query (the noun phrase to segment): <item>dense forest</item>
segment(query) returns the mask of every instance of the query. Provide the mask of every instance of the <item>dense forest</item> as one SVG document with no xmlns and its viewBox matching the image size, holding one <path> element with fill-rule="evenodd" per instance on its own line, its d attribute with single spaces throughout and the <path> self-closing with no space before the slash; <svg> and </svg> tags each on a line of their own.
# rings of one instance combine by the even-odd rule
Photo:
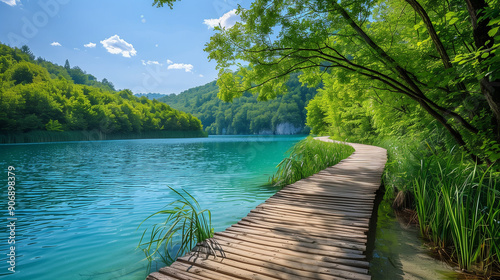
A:
<svg viewBox="0 0 500 280">
<path fill-rule="evenodd" d="M 139 98 L 134 96 L 130 90 L 115 91 L 113 84 L 104 79 L 100 82 L 93 76 L 76 67 L 71 68 L 67 60 L 65 66 L 56 65 L 41 58 L 36 59 L 26 45 L 19 49 L 0 44 L 0 133 L 5 134 L 20 133 L 34 131 L 81 131 L 94 130 L 104 134 L 127 133 L 139 133 L 151 131 L 169 131 L 202 130 L 201 121 L 191 115 L 174 109 L 164 103 L 149 100 L 145 97 Z"/>
<path fill-rule="evenodd" d="M 221 101 L 217 96 L 219 89 L 215 81 L 199 87 L 192 88 L 177 95 L 173 94 L 157 99 L 166 103 L 176 109 L 188 112 L 200 119 L 208 134 L 288 134 L 309 133 L 309 128 L 305 126 L 306 114 L 305 106 L 316 94 L 318 87 L 310 88 L 301 85 L 295 73 L 286 83 L 287 90 L 275 98 L 261 103 L 256 96 L 246 93 L 230 102 Z"/>
</svg>

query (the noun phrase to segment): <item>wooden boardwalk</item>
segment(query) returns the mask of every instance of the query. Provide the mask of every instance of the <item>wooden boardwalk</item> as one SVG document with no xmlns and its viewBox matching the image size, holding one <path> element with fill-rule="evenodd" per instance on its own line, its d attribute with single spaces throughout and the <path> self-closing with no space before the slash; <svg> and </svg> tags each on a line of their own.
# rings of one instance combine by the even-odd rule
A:
<svg viewBox="0 0 500 280">
<path fill-rule="evenodd" d="M 356 151 L 347 159 L 314 175 L 287 186 L 250 212 L 246 217 L 222 232 L 215 233 L 214 237 L 179 259 L 169 267 L 161 268 L 159 272 L 152 273 L 146 278 L 150 280 L 179 279 L 212 279 L 217 280 L 240 279 L 371 279 L 368 271 L 369 265 L 365 254 L 370 220 L 374 205 L 375 194 L 381 183 L 381 177 L 386 161 L 386 150 L 378 147 L 358 144 L 351 144 Z M 325 137 L 319 137 L 323 141 L 332 141 Z"/>
</svg>

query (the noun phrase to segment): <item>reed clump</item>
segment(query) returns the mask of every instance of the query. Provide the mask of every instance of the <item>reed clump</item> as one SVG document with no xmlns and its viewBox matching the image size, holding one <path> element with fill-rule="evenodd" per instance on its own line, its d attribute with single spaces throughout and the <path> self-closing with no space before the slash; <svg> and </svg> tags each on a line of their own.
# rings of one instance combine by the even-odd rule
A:
<svg viewBox="0 0 500 280">
<path fill-rule="evenodd" d="M 164 221 L 155 224 L 150 228 L 146 228 L 143 233 L 139 242 L 138 248 L 141 248 L 145 254 L 150 266 L 153 261 L 160 261 L 168 265 L 172 264 L 177 258 L 192 250 L 197 244 L 213 237 L 214 233 L 214 229 L 211 223 L 211 210 L 203 209 L 194 197 L 185 190 L 181 192 L 169 187 L 175 193 L 179 196 L 179 199 L 167 205 L 167 209 L 156 212 L 145 219 L 139 226 L 148 220 L 156 216 L 165 216 Z"/>
<path fill-rule="evenodd" d="M 307 137 L 306 139 L 300 141 L 287 151 L 288 156 L 279 163 L 277 172 L 270 178 L 270 182 L 276 186 L 284 186 L 310 176 L 326 168 L 334 165 L 348 157 L 354 152 L 354 148 L 352 146 L 344 144 L 319 141 L 311 137 Z"/>
<path fill-rule="evenodd" d="M 465 152 L 456 150 L 452 148 L 442 148 L 429 138 L 430 142 L 417 142 L 394 140 L 389 143 L 379 143 L 389 149 L 389 161 L 386 167 L 385 183 L 387 188 L 392 186 L 398 193 L 410 193 L 414 205 L 409 205 L 417 212 L 419 226 L 421 235 L 430 241 L 436 250 L 456 264 L 464 271 L 486 277 L 500 277 L 500 176 L 498 165 L 480 165 L 471 161 Z"/>
</svg>

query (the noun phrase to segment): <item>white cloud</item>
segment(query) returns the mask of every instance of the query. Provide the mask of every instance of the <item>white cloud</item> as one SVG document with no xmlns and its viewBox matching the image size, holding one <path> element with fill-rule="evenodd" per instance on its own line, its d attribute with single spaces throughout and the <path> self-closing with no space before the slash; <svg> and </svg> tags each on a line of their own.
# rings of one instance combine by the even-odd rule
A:
<svg viewBox="0 0 500 280">
<path fill-rule="evenodd" d="M 58 42 L 53 42 L 49 45 L 54 46 L 59 46 L 60 48 L 61 44 Z"/>
<path fill-rule="evenodd" d="M 15 6 L 18 4 L 16 3 L 20 1 L 18 0 L 0 0 L 2 2 L 6 3 L 6 4 L 11 6 Z"/>
<path fill-rule="evenodd" d="M 199 77 L 202 78 L 204 77 L 204 75 L 200 74 L 199 73 Z"/>
<path fill-rule="evenodd" d="M 91 42 L 87 43 L 89 44 L 84 44 L 84 47 L 87 48 L 92 48 L 96 47 L 96 44 Z"/>
<path fill-rule="evenodd" d="M 146 18 L 145 20 L 144 15 L 139 16 L 141 17 L 141 22 L 144 23 L 146 22 Z"/>
<path fill-rule="evenodd" d="M 80 51 L 80 49 L 78 48 L 74 48 L 75 51 Z"/>
<path fill-rule="evenodd" d="M 156 44 L 155 47 L 158 47 L 160 45 Z"/>
<path fill-rule="evenodd" d="M 172 64 L 174 62 L 168 59 L 167 60 L 167 64 Z"/>
<path fill-rule="evenodd" d="M 236 15 L 236 9 L 234 9 L 230 11 L 221 16 L 220 18 L 216 19 L 204 19 L 203 23 L 207 25 L 209 29 L 210 28 L 213 28 L 220 25 L 224 28 L 229 28 L 233 26 L 237 21 L 241 19 L 239 15 Z"/>
<path fill-rule="evenodd" d="M 146 66 L 147 65 L 158 65 L 162 66 L 164 64 L 159 63 L 158 61 L 154 61 L 148 60 L 149 61 L 141 60 L 142 64 Z"/>
<path fill-rule="evenodd" d="M 114 35 L 100 42 L 107 51 L 112 54 L 120 54 L 124 57 L 126 57 L 130 58 L 131 56 L 135 56 L 137 53 L 132 44 L 129 43 L 122 39 L 117 35 Z"/>
<path fill-rule="evenodd" d="M 168 66 L 167 69 L 182 69 L 186 71 L 187 72 L 191 72 L 192 68 L 193 70 L 193 65 L 189 64 L 179 63 L 173 63 Z"/>
</svg>

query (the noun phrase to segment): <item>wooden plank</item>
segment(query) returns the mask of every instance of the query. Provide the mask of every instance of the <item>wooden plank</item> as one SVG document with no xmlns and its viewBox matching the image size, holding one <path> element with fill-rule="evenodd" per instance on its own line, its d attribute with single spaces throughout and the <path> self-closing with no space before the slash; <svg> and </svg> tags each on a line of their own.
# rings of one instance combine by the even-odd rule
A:
<svg viewBox="0 0 500 280">
<path fill-rule="evenodd" d="M 331 223 L 354 226 L 367 228 L 369 224 L 369 219 L 343 219 L 342 217 L 322 215 L 316 215 L 313 213 L 308 213 L 293 211 L 281 208 L 274 208 L 269 206 L 265 207 L 259 205 L 253 210 L 265 213 L 269 213 L 277 215 L 285 215 L 305 219 L 313 219 L 319 221 L 327 221 Z"/>
<path fill-rule="evenodd" d="M 308 258 L 318 257 L 322 260 L 326 262 L 330 262 L 334 263 L 347 265 L 355 267 L 368 268 L 369 266 L 368 262 L 361 260 L 351 259 L 340 257 L 331 256 L 333 253 L 329 254 L 327 251 L 313 250 L 304 250 L 297 248 L 283 248 L 272 246 L 259 244 L 259 242 L 255 240 L 251 241 L 247 241 L 233 238 L 225 236 L 225 231 L 216 237 L 217 242 L 226 246 L 229 244 L 235 244 L 276 252 L 284 254 L 303 257 Z M 312 252 L 317 252 L 316 254 Z"/>
<path fill-rule="evenodd" d="M 227 258 L 215 258 L 210 255 L 201 257 L 201 254 L 190 252 L 177 260 L 183 262 L 190 264 L 196 263 L 199 266 L 208 269 L 222 272 L 231 277 L 236 277 L 242 279 L 270 280 L 277 279 L 301 279 L 300 277 L 289 274 L 285 272 L 269 268 L 248 263 L 235 261 Z"/>
<path fill-rule="evenodd" d="M 264 209 L 269 208 L 277 208 L 291 210 L 304 213 L 320 215 L 341 217 L 347 219 L 365 220 L 369 220 L 371 214 L 360 214 L 340 211 L 319 209 L 315 209 L 311 208 L 296 206 L 286 204 L 278 203 L 268 203 L 262 204 L 258 206 Z"/>
<path fill-rule="evenodd" d="M 336 257 L 341 257 L 345 258 L 350 259 L 362 260 L 366 258 L 361 251 L 354 252 L 345 250 L 340 250 L 334 247 L 324 245 L 312 246 L 298 246 L 298 243 L 278 243 L 271 241 L 267 240 L 256 235 L 245 235 L 240 232 L 225 231 L 217 234 L 215 239 L 218 243 L 221 239 L 222 240 L 228 241 L 228 239 L 233 239 L 238 240 L 238 245 L 243 243 L 248 244 L 252 243 L 261 246 L 267 246 L 277 248 L 281 248 L 289 250 L 293 250 L 299 252 L 318 255 L 324 255 Z"/>
<path fill-rule="evenodd" d="M 323 237 L 294 234 L 283 234 L 278 231 L 266 229 L 262 229 L 244 226 L 236 224 L 226 229 L 227 232 L 236 232 L 242 234 L 247 234 L 270 237 L 279 239 L 284 240 L 284 243 L 291 242 L 295 242 L 308 243 L 316 245 L 324 245 L 339 248 L 339 250 L 345 252 L 349 252 L 349 250 L 356 251 L 360 251 L 364 252 L 366 248 L 365 244 L 360 243 L 356 242 L 349 242 L 349 241 L 333 239 L 329 237 L 321 236 Z"/>
<path fill-rule="evenodd" d="M 165 273 L 165 269 L 173 268 L 179 271 L 184 271 L 188 276 L 194 275 L 203 279 L 222 280 L 230 280 L 235 279 L 235 277 L 231 277 L 227 275 L 211 270 L 200 267 L 195 264 L 184 263 L 180 261 L 176 261 L 169 267 L 160 269 L 160 273 Z M 191 279 L 189 278 L 183 278 L 186 279 Z"/>
<path fill-rule="evenodd" d="M 157 272 L 153 272 L 147 276 L 146 280 L 174 280 L 183 279 L 181 278 L 174 278 L 170 276 Z"/>
<path fill-rule="evenodd" d="M 247 226 L 239 224 L 235 224 L 226 230 L 233 231 L 238 231 L 243 233 L 254 234 L 269 236 L 284 239 L 284 240 L 293 238 L 294 241 L 298 241 L 311 243 L 316 244 L 323 244 L 329 246 L 335 247 L 355 250 L 362 251 L 366 251 L 366 245 L 362 243 L 336 239 L 330 237 L 324 236 L 319 237 L 287 232 L 282 232 L 278 230 L 261 228 L 256 228 L 251 226 Z"/>
<path fill-rule="evenodd" d="M 352 206 L 352 202 L 360 204 L 360 209 L 366 209 L 370 211 L 374 209 L 365 201 L 362 203 L 354 199 L 337 199 L 329 197 L 313 197 L 305 195 L 299 194 L 295 194 L 287 193 L 289 194 L 279 192 L 272 197 L 276 198 L 280 198 L 291 200 L 298 202 L 302 202 L 302 201 L 310 203 L 326 204 L 328 205 L 335 204 L 339 206 L 345 206 L 347 207 Z"/>
<path fill-rule="evenodd" d="M 174 277 L 171 279 L 182 279 L 203 280 L 207 279 L 207 277 L 203 277 L 191 272 L 188 272 L 189 268 L 188 267 L 185 271 L 184 268 L 180 268 L 177 266 L 171 266 L 161 270 L 161 274 L 162 273 L 167 276 L 172 277 Z"/>
<path fill-rule="evenodd" d="M 311 229 L 307 229 L 298 227 L 283 226 L 277 225 L 271 225 L 263 223 L 254 222 L 242 220 L 237 223 L 243 225 L 264 229 L 273 229 L 277 230 L 286 234 L 290 233 L 299 233 L 303 235 L 316 236 L 326 236 L 330 238 L 335 239 L 353 242 L 364 244 L 366 243 L 366 237 L 362 238 L 356 237 L 349 237 L 349 235 L 345 234 L 330 233 L 326 230 L 322 231 L 315 231 Z"/>
<path fill-rule="evenodd" d="M 263 256 L 261 257 L 268 256 L 275 257 L 284 260 L 289 260 L 302 263 L 303 264 L 307 264 L 311 266 L 311 269 L 313 269 L 317 266 L 340 270 L 348 272 L 353 272 L 361 274 L 368 274 L 368 268 L 363 268 L 339 264 L 334 262 L 323 260 L 328 260 L 328 257 L 321 257 L 316 255 L 312 256 L 307 254 L 303 254 L 299 256 L 295 255 L 281 253 L 274 251 L 241 245 L 236 243 L 228 242 L 223 245 L 221 245 L 223 253 L 219 252 L 219 256 L 223 257 L 228 250 L 228 248 L 234 248 L 238 254 L 255 254 L 256 257 Z"/>
<path fill-rule="evenodd" d="M 288 188 L 284 188 L 279 192 L 296 194 L 309 195 L 315 195 L 325 197 L 330 197 L 350 199 L 363 200 L 372 201 L 372 204 L 375 198 L 375 194 L 369 195 L 365 195 L 362 197 L 359 196 L 355 197 L 349 194 L 345 194 L 338 192 L 331 191 L 325 190 L 319 191 L 315 191 L 304 189 L 303 190 L 297 189 Z"/>
<path fill-rule="evenodd" d="M 364 215 L 371 214 L 372 209 L 361 209 L 365 204 L 358 203 L 354 203 L 349 207 L 345 206 L 341 206 L 334 204 L 315 203 L 305 202 L 300 202 L 299 204 L 297 200 L 288 199 L 280 197 L 276 198 L 272 197 L 268 199 L 267 198 L 266 202 L 272 203 L 292 205 L 300 205 L 300 207 L 308 207 L 317 209 L 322 210 L 336 210 L 344 212 L 358 213 Z M 359 204 L 360 208 L 357 207 Z"/>
<path fill-rule="evenodd" d="M 269 219 L 275 220 L 280 222 L 283 221 L 284 223 L 289 222 L 295 223 L 295 224 L 299 223 L 305 226 L 330 228 L 341 229 L 344 231 L 354 232 L 353 233 L 365 232 L 369 231 L 367 227 L 360 227 L 345 225 L 339 223 L 335 223 L 335 221 L 318 221 L 315 219 L 308 219 L 304 217 L 298 216 L 290 216 L 277 214 L 268 212 L 264 213 L 260 211 L 252 211 L 246 216 L 264 220 Z"/>
<path fill-rule="evenodd" d="M 354 231 L 343 228 L 337 227 L 333 224 L 334 225 L 319 225 L 312 227 L 305 227 L 301 225 L 298 225 L 292 221 L 288 221 L 279 219 L 274 219 L 270 217 L 264 218 L 258 218 L 249 215 L 243 219 L 242 217 L 242 221 L 246 221 L 250 223 L 255 223 L 263 226 L 270 227 L 275 227 L 279 224 L 279 227 L 285 227 L 289 229 L 295 229 L 306 234 L 318 233 L 322 235 L 326 233 L 330 236 L 345 236 L 353 240 L 355 239 L 364 240 L 366 236 L 363 231 Z"/>
<path fill-rule="evenodd" d="M 282 270 L 286 268 L 287 273 L 303 277 L 314 279 L 343 279 L 347 278 L 356 279 L 369 279 L 370 277 L 365 274 L 340 270 L 338 264 L 335 269 L 328 267 L 324 267 L 316 262 L 313 266 L 300 262 L 296 259 L 290 259 L 292 258 L 284 259 L 279 257 L 266 255 L 264 254 L 241 250 L 233 247 L 224 247 L 224 253 L 223 258 L 234 260 L 239 262 L 252 264 L 277 270 Z M 200 247 L 196 249 L 205 252 L 210 252 L 210 249 L 206 247 Z"/>
</svg>

